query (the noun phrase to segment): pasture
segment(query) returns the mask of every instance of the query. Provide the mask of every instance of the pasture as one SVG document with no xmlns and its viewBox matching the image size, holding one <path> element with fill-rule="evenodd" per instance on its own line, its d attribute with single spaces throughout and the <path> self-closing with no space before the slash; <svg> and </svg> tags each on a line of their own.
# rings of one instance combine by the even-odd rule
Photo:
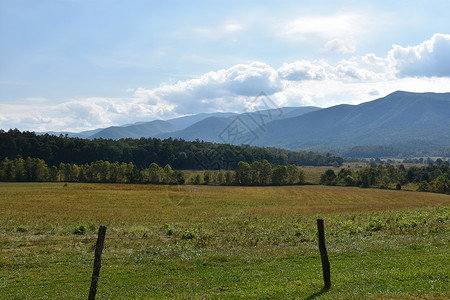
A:
<svg viewBox="0 0 450 300">
<path fill-rule="evenodd" d="M 259 187 L 186 186 L 42 183 L 0 183 L 0 298 L 86 298 L 89 290 L 96 233 L 99 225 L 107 225 L 107 231 L 97 298 L 194 299 L 284 299 L 423 299 L 448 299 L 450 295 L 450 272 L 448 265 L 450 230 L 450 195 L 403 191 L 317 186 Z M 319 216 L 325 220 L 326 240 L 331 266 L 332 287 L 329 291 L 322 290 L 321 264 L 317 246 L 316 220 Z"/>
</svg>

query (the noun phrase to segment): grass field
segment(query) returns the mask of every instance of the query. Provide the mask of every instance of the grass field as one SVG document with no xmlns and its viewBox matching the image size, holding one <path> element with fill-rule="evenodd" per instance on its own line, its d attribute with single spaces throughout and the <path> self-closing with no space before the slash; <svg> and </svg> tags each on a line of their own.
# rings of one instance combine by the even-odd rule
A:
<svg viewBox="0 0 450 300">
<path fill-rule="evenodd" d="M 0 183 L 0 298 L 86 298 L 89 290 L 97 228 L 101 224 L 108 226 L 97 298 L 102 299 L 132 298 L 191 299 L 249 299 L 450 299 L 450 271 L 448 265 L 450 229 L 450 195 L 386 190 L 315 186 L 267 187 L 173 186 L 136 185 L 39 183 Z M 326 240 L 332 271 L 332 289 L 322 290 L 321 266 L 317 247 L 316 220 L 319 216 L 325 220 Z"/>
</svg>

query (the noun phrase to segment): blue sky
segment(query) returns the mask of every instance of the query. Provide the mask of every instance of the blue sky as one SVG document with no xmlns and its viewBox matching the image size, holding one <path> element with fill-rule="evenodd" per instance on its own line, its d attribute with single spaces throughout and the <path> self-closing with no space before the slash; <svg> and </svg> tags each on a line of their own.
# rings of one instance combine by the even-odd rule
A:
<svg viewBox="0 0 450 300">
<path fill-rule="evenodd" d="M 278 106 L 295 106 L 312 105 L 324 107 L 342 103 L 355 104 L 384 96 L 396 90 L 450 92 L 450 1 L 190 1 L 172 1 L 20 0 L 1 0 L 0 5 L 0 128 L 42 131 L 77 131 L 157 119 L 164 119 L 202 112 L 225 111 L 243 112 L 260 92 L 266 92 Z"/>
</svg>

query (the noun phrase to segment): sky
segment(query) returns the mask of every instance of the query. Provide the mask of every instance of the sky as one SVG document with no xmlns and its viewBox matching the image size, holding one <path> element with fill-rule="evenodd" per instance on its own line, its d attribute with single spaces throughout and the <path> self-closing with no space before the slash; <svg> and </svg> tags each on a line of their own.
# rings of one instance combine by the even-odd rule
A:
<svg viewBox="0 0 450 300">
<path fill-rule="evenodd" d="M 450 92 L 450 1 L 335 1 L 202 1 L 32 0 L 0 0 L 0 128 L 36 131 L 79 131 L 176 117 L 204 112 L 243 112 L 256 101 L 259 94 L 263 91 L 276 106 L 312 106 L 327 107 L 339 104 L 357 104 L 385 96 L 397 90 L 416 92 Z"/>
</svg>

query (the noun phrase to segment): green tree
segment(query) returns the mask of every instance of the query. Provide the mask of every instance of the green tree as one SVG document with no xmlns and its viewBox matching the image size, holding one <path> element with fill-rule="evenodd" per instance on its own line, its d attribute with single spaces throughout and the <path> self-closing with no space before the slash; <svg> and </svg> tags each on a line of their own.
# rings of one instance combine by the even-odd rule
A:
<svg viewBox="0 0 450 300">
<path fill-rule="evenodd" d="M 26 180 L 25 162 L 21 157 L 17 159 L 14 164 L 14 181 L 18 181 L 21 182 Z"/>
<path fill-rule="evenodd" d="M 211 183 L 212 179 L 213 176 L 211 171 L 207 170 L 205 170 L 203 176 L 203 180 L 205 185 L 209 185 Z"/>
<path fill-rule="evenodd" d="M 432 187 L 430 185 L 427 181 L 424 181 L 420 182 L 418 186 L 417 191 L 424 192 L 428 192 L 432 191 Z"/>
<path fill-rule="evenodd" d="M 225 174 L 225 184 L 228 185 L 232 185 L 235 180 L 233 177 L 234 177 L 232 172 L 230 171 L 226 171 Z"/>
<path fill-rule="evenodd" d="M 380 173 L 380 170 L 370 167 L 371 168 L 366 168 L 359 171 L 358 174 L 359 178 L 361 182 L 361 187 L 366 188 L 376 184 L 378 181 Z"/>
<path fill-rule="evenodd" d="M 272 184 L 277 185 L 284 185 L 287 183 L 288 177 L 287 167 L 283 165 L 279 165 L 273 169 L 272 176 Z"/>
<path fill-rule="evenodd" d="M 262 168 L 260 174 L 260 180 L 262 185 L 268 185 L 271 183 L 272 171 L 272 166 L 269 161 L 265 159 L 262 163 Z"/>
<path fill-rule="evenodd" d="M 440 193 L 445 193 L 450 192 L 449 183 L 447 176 L 443 175 L 441 176 L 440 176 L 433 181 L 433 192 Z"/>
<path fill-rule="evenodd" d="M 335 185 L 336 183 L 336 177 L 337 177 L 335 173 L 332 169 L 328 169 L 326 172 L 321 175 L 320 181 L 319 183 L 323 185 Z"/>
<path fill-rule="evenodd" d="M 202 181 L 200 174 L 197 174 L 194 178 L 192 183 L 195 185 L 200 185 Z"/>
<path fill-rule="evenodd" d="M 149 167 L 148 171 L 149 175 L 149 181 L 154 184 L 158 184 L 161 182 L 162 174 L 162 169 L 158 164 L 154 163 L 152 163 Z"/>
<path fill-rule="evenodd" d="M 251 164 L 249 174 L 250 172 L 250 181 L 252 185 L 262 185 L 261 174 L 263 167 L 263 163 L 259 162 L 260 161 L 256 161 Z"/>
<path fill-rule="evenodd" d="M 343 180 L 345 185 L 348 186 L 353 186 L 355 183 L 353 177 L 350 175 L 346 175 L 348 176 L 345 176 Z"/>
<path fill-rule="evenodd" d="M 240 161 L 235 172 L 235 178 L 236 184 L 241 185 L 249 185 L 251 184 L 250 171 L 250 165 L 246 162 Z"/>
<path fill-rule="evenodd" d="M 217 184 L 220 185 L 226 184 L 225 183 L 225 176 L 223 172 L 219 172 L 217 175 Z"/>
<path fill-rule="evenodd" d="M 173 171 L 170 165 L 168 163 L 164 168 L 163 173 L 164 179 L 164 183 L 168 184 L 172 184 L 173 182 Z"/>
<path fill-rule="evenodd" d="M 183 185 L 185 182 L 185 174 L 181 171 L 178 170 L 174 171 L 174 176 L 176 180 L 176 184 L 181 185 Z"/>
<path fill-rule="evenodd" d="M 296 165 L 292 164 L 291 164 L 287 166 L 287 183 L 290 184 L 300 184 L 304 182 L 304 176 L 303 171 L 299 169 Z"/>
</svg>

